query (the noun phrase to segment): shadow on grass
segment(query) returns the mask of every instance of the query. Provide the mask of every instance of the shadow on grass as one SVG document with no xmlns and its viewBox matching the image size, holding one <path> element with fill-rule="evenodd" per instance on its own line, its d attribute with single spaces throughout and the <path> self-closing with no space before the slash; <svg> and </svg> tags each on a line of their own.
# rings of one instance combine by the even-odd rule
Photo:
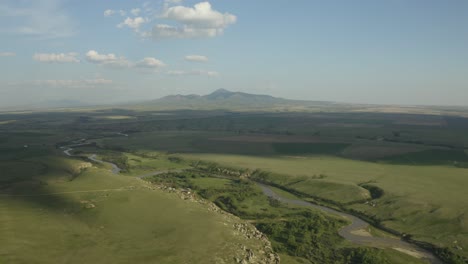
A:
<svg viewBox="0 0 468 264">
<path fill-rule="evenodd" d="M 0 199 L 6 199 L 26 202 L 35 208 L 40 208 L 48 210 L 70 214 L 75 214 L 82 210 L 86 205 L 75 199 L 66 192 L 59 189 L 48 183 L 53 181 L 70 182 L 81 175 L 71 172 L 71 171 L 52 169 L 45 163 L 41 162 L 20 162 L 24 166 L 31 166 L 31 169 L 23 168 L 23 170 L 18 169 L 17 173 L 11 173 L 9 177 L 0 177 Z M 18 163 L 11 163 L 11 166 L 18 166 Z M 65 163 L 61 166 L 66 167 Z"/>
</svg>

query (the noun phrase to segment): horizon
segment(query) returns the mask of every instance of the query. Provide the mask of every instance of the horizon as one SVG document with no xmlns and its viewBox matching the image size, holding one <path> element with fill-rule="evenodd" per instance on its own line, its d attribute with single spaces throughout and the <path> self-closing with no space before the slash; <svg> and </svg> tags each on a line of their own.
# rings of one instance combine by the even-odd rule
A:
<svg viewBox="0 0 468 264">
<path fill-rule="evenodd" d="M 233 91 L 222 88 L 219 88 L 208 93 L 200 94 L 191 93 L 177 94 L 168 94 L 158 98 L 134 100 L 109 103 L 98 103 L 96 104 L 88 103 L 76 100 L 56 100 L 41 102 L 35 105 L 21 105 L 9 107 L 0 107 L 0 110 L 4 112 L 31 111 L 39 110 L 42 111 L 57 109 L 77 109 L 89 107 L 105 107 L 110 106 L 133 105 L 151 103 L 157 106 L 157 101 L 173 96 L 193 96 L 204 97 L 219 91 L 224 91 L 230 93 L 242 93 L 251 96 L 270 96 L 276 99 L 296 101 L 328 103 L 341 105 L 364 106 L 388 107 L 386 106 L 401 108 L 428 108 L 428 109 L 441 107 L 447 110 L 451 108 L 467 108 L 468 105 L 441 105 L 419 104 L 387 104 L 383 103 L 379 104 L 371 103 L 355 103 L 335 101 L 300 99 L 292 99 L 285 97 L 278 97 L 267 94 L 257 93 L 250 93 L 239 91 Z"/>
<path fill-rule="evenodd" d="M 89 105 L 107 105 L 155 99 L 174 94 L 207 94 L 223 86 L 226 90 L 255 94 L 264 94 L 287 99 L 333 102 L 355 104 L 413 106 L 444 106 L 465 107 L 468 94 L 468 81 L 465 77 L 468 69 L 468 31 L 467 2 L 405 1 L 382 2 L 368 1 L 353 3 L 338 0 L 322 3 L 299 1 L 294 3 L 265 1 L 247 2 L 202 1 L 180 0 L 116 2 L 107 0 L 98 2 L 58 0 L 20 1 L 7 0 L 0 3 L 2 46 L 0 50 L 0 68 L 2 72 L 0 83 L 0 108 L 12 108 L 61 101 L 79 101 Z"/>
</svg>

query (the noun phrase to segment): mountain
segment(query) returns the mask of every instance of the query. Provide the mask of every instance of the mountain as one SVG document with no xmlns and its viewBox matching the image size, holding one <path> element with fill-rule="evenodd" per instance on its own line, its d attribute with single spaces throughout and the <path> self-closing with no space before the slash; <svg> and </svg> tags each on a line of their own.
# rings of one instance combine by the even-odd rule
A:
<svg viewBox="0 0 468 264">
<path fill-rule="evenodd" d="M 186 95 L 169 95 L 156 100 L 151 101 L 144 104 L 147 107 L 152 106 L 161 109 L 197 109 L 201 110 L 216 109 L 232 110 L 251 109 L 259 109 L 277 107 L 289 104 L 297 101 L 278 98 L 268 95 L 251 94 L 242 92 L 234 92 L 223 89 L 219 89 L 211 93 L 203 96 L 194 94 Z"/>
<path fill-rule="evenodd" d="M 280 100 L 284 101 L 286 99 L 277 98 L 267 95 L 262 95 L 252 94 L 240 92 L 232 92 L 225 89 L 219 89 L 209 94 L 202 96 L 194 94 L 184 95 L 171 95 L 163 97 L 153 101 L 158 103 L 171 101 L 172 102 L 177 102 L 193 100 L 194 101 L 198 100 L 201 101 L 214 101 L 227 100 L 231 100 L 246 101 L 244 100 L 253 101 L 251 100 L 258 101 L 276 101 Z"/>
<path fill-rule="evenodd" d="M 327 102 L 294 100 L 275 97 L 269 95 L 253 94 L 242 92 L 235 92 L 224 89 L 219 89 L 207 95 L 198 95 L 194 94 L 184 95 L 179 94 L 166 96 L 155 100 L 144 102 L 131 106 L 132 109 L 145 110 L 216 110 L 239 111 L 307 111 L 319 108 L 323 108 L 333 105 L 333 103 Z"/>
<path fill-rule="evenodd" d="M 267 95 L 250 94 L 241 92 L 232 92 L 225 89 L 219 89 L 209 94 L 202 97 L 205 98 L 209 100 L 225 100 L 230 99 L 239 100 L 270 101 L 279 101 L 279 100 L 283 101 L 286 99 L 277 98 Z"/>
</svg>

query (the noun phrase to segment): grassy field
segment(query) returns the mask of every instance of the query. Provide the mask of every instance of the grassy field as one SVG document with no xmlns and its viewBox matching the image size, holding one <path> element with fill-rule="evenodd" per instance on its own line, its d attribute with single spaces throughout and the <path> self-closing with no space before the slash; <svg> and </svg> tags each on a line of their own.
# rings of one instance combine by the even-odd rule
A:
<svg viewBox="0 0 468 264">
<path fill-rule="evenodd" d="M 219 206 L 253 223 L 269 237 L 276 252 L 280 253 L 282 263 L 360 263 L 364 260 L 374 263 L 426 263 L 418 259 L 393 250 L 372 249 L 357 247 L 344 240 L 337 235 L 337 231 L 344 224 L 342 219 L 333 216 L 329 216 L 319 211 L 300 206 L 286 205 L 278 201 L 269 199 L 263 194 L 257 185 L 248 180 L 238 180 L 235 176 L 231 179 L 221 178 L 211 178 L 209 173 L 203 170 L 190 170 L 181 173 L 155 176 L 146 180 L 153 182 L 169 184 L 194 190 L 202 196 L 214 202 Z M 292 194 L 276 188 L 273 189 L 286 197 L 298 198 Z"/>
<path fill-rule="evenodd" d="M 385 194 L 380 198 L 375 200 L 376 206 L 372 207 L 361 202 L 348 205 L 348 207 L 377 217 L 385 226 L 410 234 L 416 239 L 430 242 L 440 246 L 452 246 L 455 240 L 461 245 L 468 245 L 468 218 L 466 214 L 468 206 L 465 202 L 465 188 L 468 184 L 468 170 L 445 166 L 417 166 L 384 164 L 350 160 L 326 156 L 302 157 L 258 157 L 233 155 L 185 154 L 181 156 L 187 159 L 210 161 L 231 167 L 238 167 L 264 170 L 272 173 L 269 179 L 273 182 L 301 192 L 307 194 L 340 203 L 350 203 L 363 198 L 370 198 L 370 193 L 358 184 L 367 182 L 384 190 Z M 323 175 L 321 179 L 316 176 Z"/>
<path fill-rule="evenodd" d="M 235 256 L 242 254 L 241 244 L 257 252 L 259 245 L 234 231 L 233 225 L 242 221 L 209 210 L 205 205 L 180 199 L 177 195 L 146 188 L 147 184 L 135 178 L 114 175 L 104 168 L 91 167 L 88 162 L 61 157 L 48 156 L 34 158 L 24 162 L 1 163 L 2 173 L 2 188 L 0 192 L 0 263 L 146 263 L 150 262 L 167 263 L 232 263 Z M 80 174 L 71 180 L 74 172 Z"/>
<path fill-rule="evenodd" d="M 189 219 L 207 218 L 216 228 L 217 235 L 226 234 L 226 241 L 237 241 L 237 237 L 229 238 L 229 228 L 216 225 L 220 217 L 196 204 L 187 206 L 166 193 L 146 190 L 134 176 L 157 171 L 185 169 L 192 165 L 188 160 L 214 162 L 227 167 L 257 169 L 268 172 L 268 180 L 284 188 L 307 194 L 317 201 L 332 203 L 373 218 L 385 226 L 410 235 L 414 239 L 449 248 L 458 254 L 468 257 L 468 206 L 465 188 L 468 184 L 468 120 L 459 112 L 441 111 L 418 113 L 386 111 L 378 113 L 365 110 L 354 112 L 315 108 L 305 112 L 285 111 L 232 112 L 223 110 L 191 111 L 187 110 L 159 111 L 152 109 L 95 108 L 91 109 L 59 109 L 47 112 L 26 112 L 0 113 L 0 194 L 29 194 L 42 196 L 0 197 L 1 210 L 9 213 L 0 215 L 2 232 L 9 235 L 0 237 L 0 261 L 30 262 L 31 259 L 20 259 L 19 253 L 26 258 L 37 254 L 40 261 L 72 261 L 79 255 L 88 260 L 101 254 L 113 262 L 126 262 L 116 252 L 125 252 L 125 257 L 160 258 L 167 262 L 179 262 L 193 257 L 181 254 L 179 259 L 157 255 L 142 243 L 133 241 L 132 234 L 139 240 L 147 240 L 149 247 L 161 247 L 141 230 L 153 230 L 160 235 L 154 226 L 163 226 L 157 219 L 161 210 L 168 210 L 166 221 L 173 222 L 174 226 L 187 225 L 203 231 L 194 235 L 194 241 L 182 242 L 181 247 L 194 247 L 193 256 L 207 256 L 205 240 L 218 251 L 223 252 L 218 240 L 204 238 L 202 233 L 211 232 L 201 223 L 190 223 Z M 125 169 L 119 178 L 109 174 L 106 166 L 92 165 L 84 159 L 65 157 L 59 148 L 83 137 L 96 144 L 75 149 L 77 153 L 84 156 L 95 152 L 102 159 L 114 162 Z M 279 212 L 267 199 L 240 200 L 237 212 L 254 222 L 258 216 Z M 226 179 L 194 178 L 190 182 L 201 189 L 231 189 L 233 183 Z M 166 252 L 174 252 L 181 235 L 176 229 L 168 239 Z M 286 263 L 299 263 L 306 260 L 294 256 L 293 252 L 282 251 Z M 118 189 L 130 186 L 134 189 L 105 191 L 93 193 L 63 193 L 89 189 Z M 371 193 L 372 188 L 377 188 L 384 194 L 378 197 Z M 174 176 L 170 184 L 181 184 L 184 180 Z M 412 263 L 402 254 L 400 262 Z M 28 233 L 35 237 L 30 241 L 25 240 Z M 129 231 L 119 236 L 121 228 Z"/>
</svg>

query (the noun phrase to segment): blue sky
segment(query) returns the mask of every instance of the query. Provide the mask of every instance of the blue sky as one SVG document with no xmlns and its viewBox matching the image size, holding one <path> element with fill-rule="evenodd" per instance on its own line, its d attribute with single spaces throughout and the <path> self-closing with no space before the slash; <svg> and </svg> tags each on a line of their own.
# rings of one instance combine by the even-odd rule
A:
<svg viewBox="0 0 468 264">
<path fill-rule="evenodd" d="M 168 94 L 187 93 L 205 94 L 219 88 L 255 93 L 264 93 L 288 98 L 363 103 L 404 104 L 467 105 L 468 91 L 468 1 L 397 0 L 391 1 L 361 0 L 357 1 L 263 0 L 210 1 L 168 0 L 164 1 L 112 0 L 1 0 L 0 5 L 0 105 L 4 107 L 53 100 L 77 100 L 93 103 L 108 103 L 136 100 L 154 99 Z"/>
</svg>

